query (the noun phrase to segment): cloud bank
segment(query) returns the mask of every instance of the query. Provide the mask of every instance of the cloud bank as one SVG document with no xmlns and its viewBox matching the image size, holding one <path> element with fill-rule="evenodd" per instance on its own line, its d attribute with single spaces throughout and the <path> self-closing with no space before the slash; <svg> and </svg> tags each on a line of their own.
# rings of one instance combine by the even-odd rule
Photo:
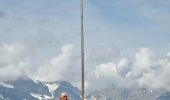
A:
<svg viewBox="0 0 170 100">
<path fill-rule="evenodd" d="M 94 72 L 95 77 L 92 78 L 94 79 L 89 79 L 88 83 L 88 87 L 95 90 L 96 89 L 96 85 L 97 83 L 98 87 L 103 88 L 107 85 L 109 85 L 113 84 L 118 86 L 129 87 L 135 87 L 133 86 L 140 87 L 145 87 L 155 89 L 163 88 L 170 89 L 170 81 L 168 80 L 170 65 L 170 57 L 168 52 L 167 55 L 166 55 L 162 57 L 157 56 L 154 51 L 148 48 L 139 48 L 132 58 L 122 57 L 119 61 L 115 62 L 102 63 L 96 66 Z"/>
<path fill-rule="evenodd" d="M 157 56 L 153 50 L 149 48 L 139 48 L 136 52 L 133 57 L 119 56 L 118 60 L 111 61 L 110 58 L 115 57 L 109 48 L 109 52 L 112 53 L 106 55 L 111 57 L 103 57 L 109 59 L 107 63 L 106 60 L 92 61 L 87 61 L 92 64 L 86 64 L 86 86 L 87 91 L 91 91 L 100 89 L 113 84 L 118 86 L 129 87 L 135 86 L 138 87 L 146 87 L 154 89 L 163 88 L 170 89 L 170 80 L 168 79 L 170 67 L 170 57 L 169 52 L 163 56 Z M 1 44 L 0 49 L 0 80 L 3 81 L 14 79 L 23 75 L 26 75 L 30 77 L 35 80 L 49 81 L 64 80 L 68 81 L 74 84 L 75 86 L 80 87 L 78 83 L 80 83 L 80 58 L 79 54 L 75 48 L 74 44 L 67 44 L 62 46 L 59 54 L 55 56 L 45 60 L 35 68 L 33 72 L 30 61 L 31 59 L 27 54 L 29 50 L 27 46 L 17 43 L 13 43 L 9 44 L 5 43 L 6 44 Z M 95 65 L 93 66 L 87 66 L 88 65 Z M 102 56 L 103 54 L 99 55 Z"/>
</svg>

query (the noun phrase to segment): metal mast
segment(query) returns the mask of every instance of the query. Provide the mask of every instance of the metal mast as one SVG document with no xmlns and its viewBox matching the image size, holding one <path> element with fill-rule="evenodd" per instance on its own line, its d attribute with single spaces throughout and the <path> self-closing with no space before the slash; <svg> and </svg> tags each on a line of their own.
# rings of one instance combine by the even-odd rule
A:
<svg viewBox="0 0 170 100">
<path fill-rule="evenodd" d="M 81 19 L 81 84 L 82 92 L 81 90 L 82 100 L 84 100 L 84 93 L 85 95 L 84 88 L 84 32 L 83 19 L 83 0 L 81 0 L 80 5 Z"/>
</svg>

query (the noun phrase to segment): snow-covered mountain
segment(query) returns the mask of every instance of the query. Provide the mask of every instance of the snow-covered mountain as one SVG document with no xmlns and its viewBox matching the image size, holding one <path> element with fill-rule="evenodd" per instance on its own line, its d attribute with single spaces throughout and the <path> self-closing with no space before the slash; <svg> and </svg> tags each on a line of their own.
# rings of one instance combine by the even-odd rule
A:
<svg viewBox="0 0 170 100">
<path fill-rule="evenodd" d="M 68 93 L 70 100 L 81 100 L 80 96 L 80 92 L 77 88 L 73 86 L 69 83 L 65 81 L 45 82 L 38 81 L 34 81 L 28 78 L 24 78 L 22 77 L 18 79 L 11 81 L 0 82 L 0 100 L 59 100 L 59 95 L 64 92 Z M 87 100 L 170 100 L 170 92 L 166 91 L 168 90 L 160 89 L 154 90 L 147 88 L 127 88 L 112 86 L 90 93 L 87 97 Z"/>
<path fill-rule="evenodd" d="M 105 88 L 101 90 L 97 91 L 94 92 L 89 94 L 88 97 L 89 100 L 170 100 L 170 92 L 165 92 L 168 90 L 160 89 L 154 90 L 147 88 L 125 88 L 113 86 L 111 86 L 106 88 Z"/>
<path fill-rule="evenodd" d="M 156 99 L 157 100 L 170 100 L 170 92 L 167 92 L 165 93 Z"/>
<path fill-rule="evenodd" d="M 0 82 L 0 100 L 59 100 L 59 95 L 63 92 L 69 93 L 68 94 L 71 100 L 80 100 L 80 91 L 75 87 L 74 87 L 69 83 L 65 81 L 48 82 L 48 83 L 43 82 L 39 81 L 34 81 L 28 78 L 24 78 L 22 77 L 18 79 L 13 81 Z"/>
</svg>

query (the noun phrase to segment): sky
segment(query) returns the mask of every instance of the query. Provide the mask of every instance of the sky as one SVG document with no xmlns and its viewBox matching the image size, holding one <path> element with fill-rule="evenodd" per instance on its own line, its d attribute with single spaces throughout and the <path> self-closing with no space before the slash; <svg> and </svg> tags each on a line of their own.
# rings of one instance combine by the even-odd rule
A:
<svg viewBox="0 0 170 100">
<path fill-rule="evenodd" d="M 170 89 L 170 80 L 168 80 L 170 65 L 170 1 L 166 0 L 162 1 L 158 0 L 84 0 L 84 18 L 85 40 L 85 87 L 88 92 L 101 89 L 110 85 L 114 85 L 128 87 L 136 86 L 137 87 L 146 87 L 154 89 L 161 88 Z M 49 81 L 64 80 L 71 82 L 75 87 L 80 87 L 80 0 L 0 0 L 0 80 L 3 81 L 16 79 L 21 76 L 27 76 L 35 80 Z"/>
</svg>

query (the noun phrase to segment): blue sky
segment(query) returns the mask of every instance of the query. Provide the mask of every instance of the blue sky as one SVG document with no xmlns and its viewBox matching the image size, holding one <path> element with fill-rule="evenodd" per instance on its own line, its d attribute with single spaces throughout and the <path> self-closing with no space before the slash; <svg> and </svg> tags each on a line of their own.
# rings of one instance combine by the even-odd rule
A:
<svg viewBox="0 0 170 100">
<path fill-rule="evenodd" d="M 159 52 L 165 52 L 168 47 L 169 43 L 169 27 L 168 23 L 170 19 L 169 18 L 169 10 L 170 10 L 168 1 L 160 2 L 162 1 L 155 1 L 133 0 L 129 1 L 119 0 L 110 0 L 106 1 L 98 0 L 85 0 L 85 22 L 86 40 L 87 48 L 96 48 L 100 46 L 114 46 L 122 50 L 127 53 L 132 52 L 139 47 L 150 47 L 154 49 Z M 50 35 L 56 35 L 56 37 L 61 37 L 66 39 L 63 40 L 70 42 L 74 42 L 76 45 L 79 40 L 78 40 L 79 28 L 79 1 L 77 0 L 73 1 L 69 0 L 65 1 L 57 0 L 51 0 L 47 1 L 43 0 L 19 0 L 15 1 L 7 0 L 8 1 L 1 0 L 1 10 L 4 14 L 4 19 L 1 18 L 1 26 L 1 34 L 6 38 L 0 39 L 10 40 L 17 40 L 17 38 L 29 37 L 34 35 L 38 33 L 37 30 L 46 31 Z M 12 34 L 13 39 L 9 39 L 5 32 L 3 32 L 8 30 L 8 34 Z M 162 48 L 161 51 L 157 49 Z M 72 39 L 69 38 L 71 35 Z"/>
<path fill-rule="evenodd" d="M 100 1 L 99 0 L 97 4 L 94 0 L 93 4 L 100 10 L 100 18 L 101 18 L 99 22 L 105 24 L 102 26 L 107 27 L 107 31 L 103 32 L 98 36 L 104 37 L 107 43 L 110 44 L 110 43 L 115 45 L 120 48 L 125 50 L 125 51 L 131 48 L 135 49 L 142 46 L 143 47 L 150 47 L 157 50 L 157 49 L 162 48 L 166 49 L 168 44 L 169 38 L 168 39 L 169 33 L 169 24 L 168 26 L 169 18 L 168 19 L 170 7 L 169 9 L 168 4 L 168 2 L 164 3 L 157 1 L 147 2 L 149 1 L 140 0 L 134 1 L 136 0 L 129 1 L 119 0 L 121 1 L 115 0 L 112 0 L 108 1 L 104 1 L 107 3 L 102 3 L 104 2 Z M 100 38 L 99 41 L 101 40 Z"/>
<path fill-rule="evenodd" d="M 78 70 L 73 68 L 75 66 L 79 69 L 80 34 L 80 19 L 79 0 L 0 0 L 0 53 L 3 57 L 0 57 L 0 71 L 11 69 L 11 65 L 16 69 L 13 76 L 18 76 L 24 68 L 28 71 L 25 71 L 30 77 L 37 78 L 47 81 L 53 81 L 58 79 L 62 79 L 70 81 L 75 84 L 79 84 L 79 78 L 77 77 L 73 80 L 69 80 L 69 74 L 62 77 L 60 72 L 65 73 L 69 65 L 74 69 L 67 73 L 76 72 L 75 77 L 79 73 Z M 162 1 L 158 0 L 84 0 L 85 5 L 84 16 L 85 38 L 86 64 L 86 69 L 89 74 L 94 76 L 92 72 L 96 72 L 99 77 L 99 73 L 105 77 L 104 81 L 109 80 L 112 75 L 117 83 L 117 77 L 122 76 L 113 74 L 108 75 L 101 71 L 102 68 L 111 68 L 107 66 L 113 67 L 113 72 L 115 72 L 114 68 L 116 65 L 116 70 L 118 71 L 119 62 L 124 62 L 128 67 L 125 72 L 129 71 L 127 74 L 127 78 L 122 78 L 125 82 L 128 78 L 132 79 L 131 74 L 136 75 L 134 74 L 137 70 L 133 66 L 138 66 L 138 54 L 143 56 L 139 59 L 148 59 L 152 64 L 145 64 L 148 66 L 155 66 L 154 61 L 150 61 L 152 57 L 151 55 L 160 55 L 155 57 L 157 59 L 163 56 L 170 55 L 169 50 L 170 52 L 170 1 L 166 0 Z M 50 75 L 45 78 L 45 70 L 51 67 L 52 70 L 49 71 Z M 10 75 L 2 74 L 1 80 L 8 79 Z M 86 77 L 90 79 L 89 83 L 94 83 L 97 78 L 95 77 L 90 78 Z M 108 85 L 113 83 L 108 81 L 109 84 L 102 82 L 99 86 L 100 88 L 102 84 Z M 60 70 L 59 74 L 55 75 L 54 70 Z M 89 84 L 89 88 L 93 86 L 93 84 Z M 167 86 L 165 85 L 157 85 L 160 86 Z M 162 67 L 163 65 L 157 65 Z M 131 70 L 128 70 L 129 66 Z M 156 73 L 150 73 L 154 75 Z M 62 63 L 67 63 L 66 65 Z M 55 67 L 60 66 L 62 67 Z"/>
</svg>

